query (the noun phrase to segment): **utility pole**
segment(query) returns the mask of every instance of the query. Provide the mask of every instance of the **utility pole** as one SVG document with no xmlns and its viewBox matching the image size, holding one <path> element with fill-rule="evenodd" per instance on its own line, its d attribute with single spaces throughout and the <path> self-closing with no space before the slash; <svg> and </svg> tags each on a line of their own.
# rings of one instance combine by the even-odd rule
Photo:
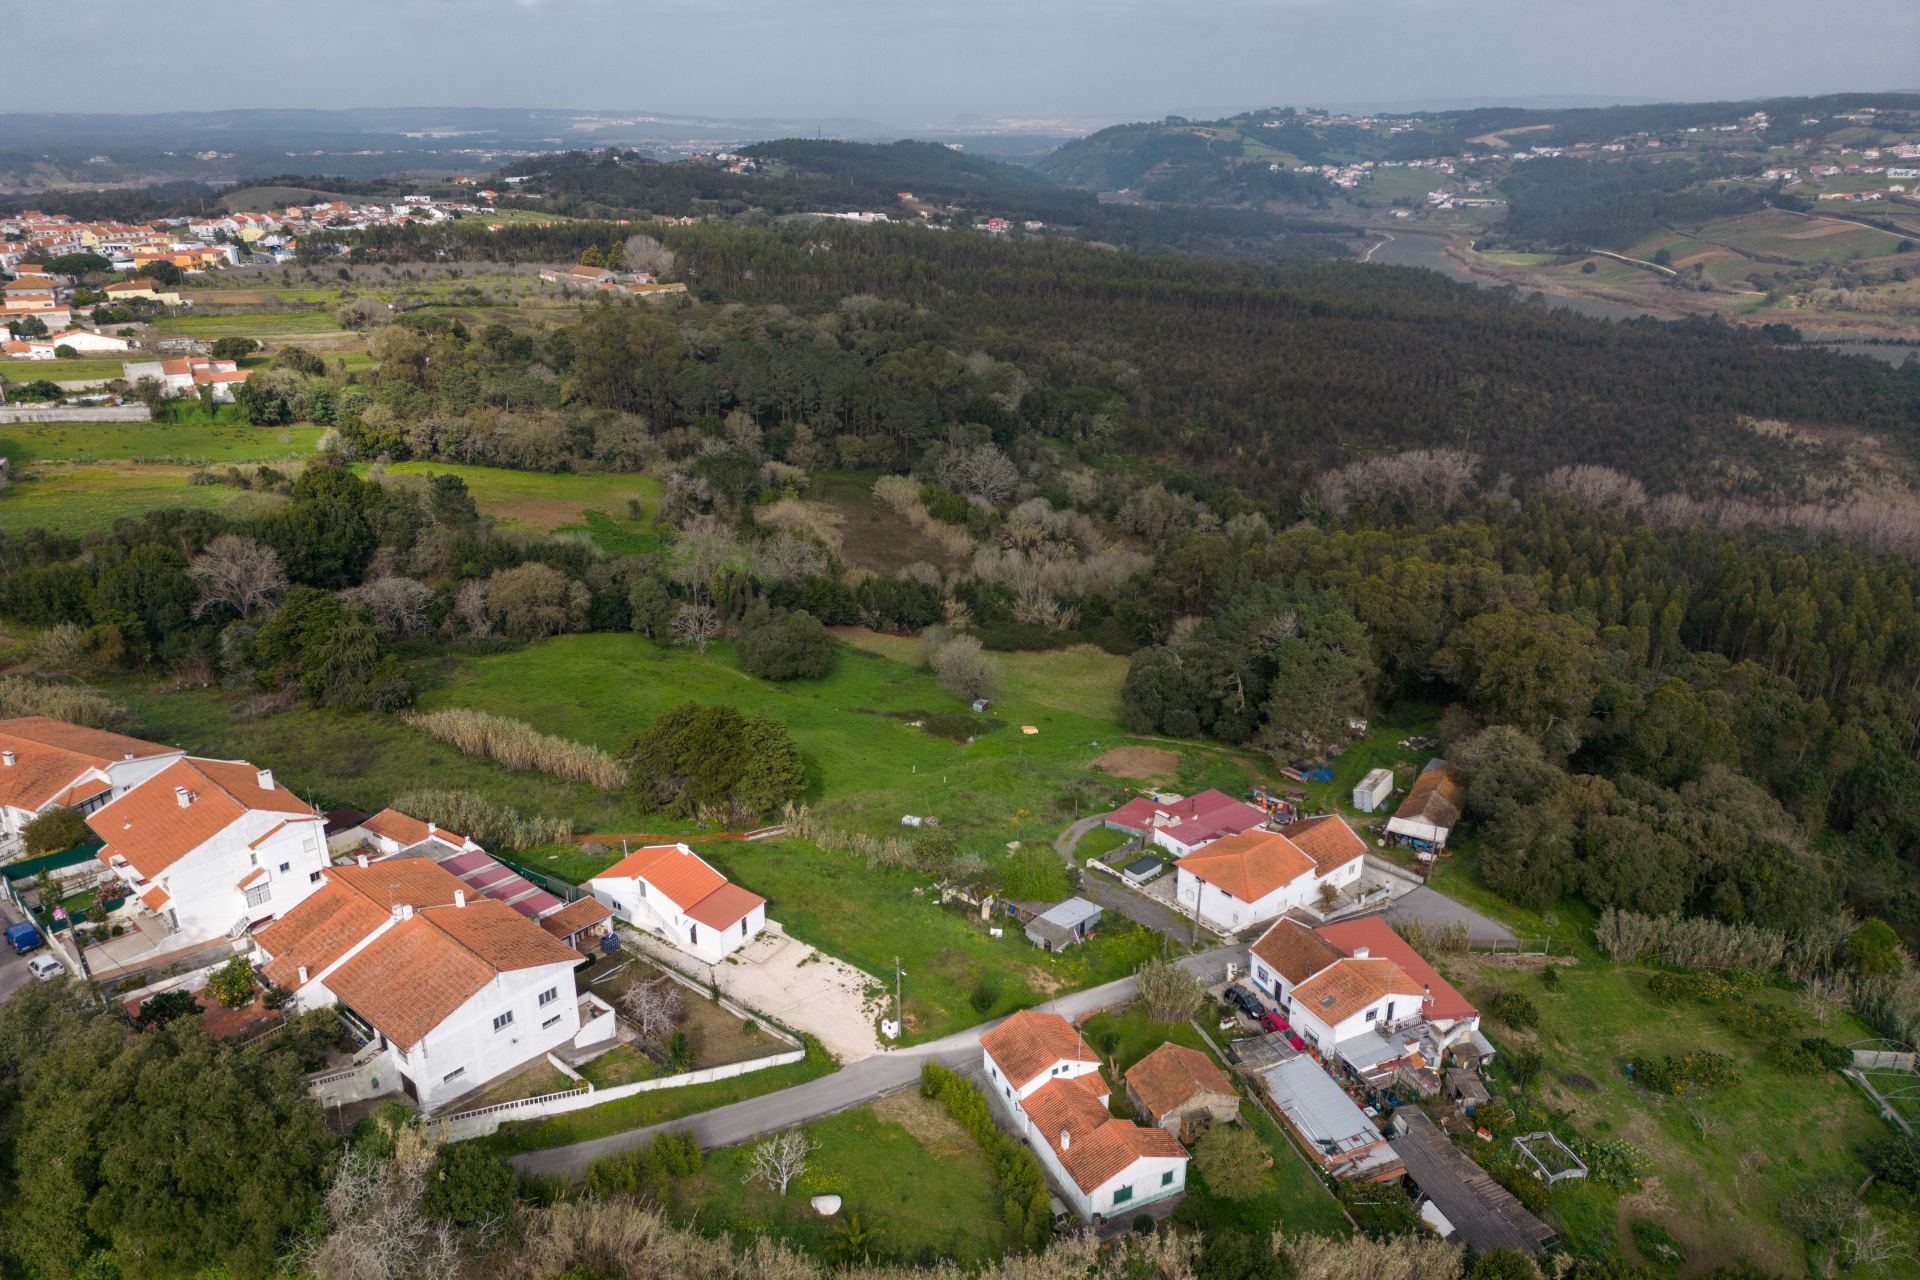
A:
<svg viewBox="0 0 1920 1280">
<path fill-rule="evenodd" d="M 896 956 L 895 960 L 896 974 L 896 1022 L 904 1029 L 901 993 L 901 980 L 903 973 L 900 963 L 900 957 Z"/>
</svg>

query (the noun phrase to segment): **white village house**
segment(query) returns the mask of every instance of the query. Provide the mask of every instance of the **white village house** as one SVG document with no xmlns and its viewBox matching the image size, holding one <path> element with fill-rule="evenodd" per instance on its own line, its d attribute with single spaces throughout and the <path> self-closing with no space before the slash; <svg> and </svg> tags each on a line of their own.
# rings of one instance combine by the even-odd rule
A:
<svg viewBox="0 0 1920 1280">
<path fill-rule="evenodd" d="M 328 868 L 316 893 L 256 936 L 268 980 L 293 992 L 298 1010 L 334 1005 L 377 1044 L 405 1093 L 426 1111 L 569 1043 L 584 1045 L 612 1038 L 616 1028 L 613 1010 L 603 1002 L 577 994 L 572 970 L 584 957 L 506 903 L 469 896 L 461 881 L 427 857 Z"/>
<path fill-rule="evenodd" d="M 1234 934 L 1294 909 L 1316 910 L 1324 886 L 1343 892 L 1358 884 L 1367 847 L 1337 815 L 1302 820 L 1278 830 L 1251 830 L 1209 843 L 1176 863 L 1176 900 L 1189 913 L 1198 911 L 1201 922 L 1221 933 Z"/>
<path fill-rule="evenodd" d="M 1174 1134 L 1162 1128 L 1144 1128 L 1109 1113 L 1110 1089 L 1099 1071 L 1099 1058 L 1062 1016 L 1021 1010 L 981 1037 L 988 1088 L 1013 1118 L 1018 1129 L 1067 1201 L 1087 1221 L 1135 1211 L 1140 1206 L 1184 1192 L 1188 1155 Z"/>
<path fill-rule="evenodd" d="M 180 757 L 87 817 L 87 823 L 106 844 L 97 855 L 148 911 L 160 917 L 187 942 L 240 934 L 293 908 L 318 887 L 328 863 L 323 817 L 273 778 L 272 772 L 246 762 Z"/>
<path fill-rule="evenodd" d="M 588 885 L 595 898 L 625 922 L 657 934 L 707 963 L 717 963 L 749 941 L 766 926 L 765 899 L 731 882 L 684 844 L 640 848 L 591 879 Z"/>
<path fill-rule="evenodd" d="M 180 749 L 41 717 L 0 720 L 0 850 L 16 842 L 23 827 L 41 814 L 56 807 L 70 807 L 88 815 L 185 755 Z"/>
</svg>

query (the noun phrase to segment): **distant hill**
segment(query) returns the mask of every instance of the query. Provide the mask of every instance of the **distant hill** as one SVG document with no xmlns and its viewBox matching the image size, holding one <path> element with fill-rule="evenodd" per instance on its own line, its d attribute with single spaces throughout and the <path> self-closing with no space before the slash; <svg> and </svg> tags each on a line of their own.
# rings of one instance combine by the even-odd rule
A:
<svg viewBox="0 0 1920 1280">
<path fill-rule="evenodd" d="M 904 140 L 882 145 L 792 138 L 757 144 L 741 151 L 763 162 L 779 162 L 803 173 L 854 186 L 895 192 L 908 189 L 920 197 L 945 199 L 986 192 L 1051 189 L 1058 186 L 1052 179 L 1032 169 L 996 161 L 935 142 Z"/>
</svg>

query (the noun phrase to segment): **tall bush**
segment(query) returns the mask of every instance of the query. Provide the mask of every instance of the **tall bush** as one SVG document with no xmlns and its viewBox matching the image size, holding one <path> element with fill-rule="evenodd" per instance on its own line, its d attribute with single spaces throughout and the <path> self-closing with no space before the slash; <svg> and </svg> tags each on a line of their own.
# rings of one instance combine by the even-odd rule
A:
<svg viewBox="0 0 1920 1280">
<path fill-rule="evenodd" d="M 626 785 L 627 769 L 601 749 L 541 733 L 525 722 L 468 709 L 449 709 L 432 713 L 402 712 L 402 721 L 456 747 L 470 755 L 491 757 L 510 768 L 532 769 L 611 790 Z"/>
<path fill-rule="evenodd" d="M 522 849 L 563 840 L 572 834 L 572 819 L 524 818 L 513 808 L 493 805 L 477 793 L 462 791 L 416 790 L 393 797 L 391 807 L 470 838 L 484 846 Z"/>
<path fill-rule="evenodd" d="M 1033 1152 L 1007 1136 L 994 1123 L 987 1098 L 966 1079 L 936 1062 L 927 1062 L 922 1069 L 922 1095 L 942 1101 L 950 1117 L 978 1143 L 1004 1201 L 1003 1216 L 1011 1243 L 1042 1249 L 1051 1237 L 1051 1220 L 1045 1176 Z"/>
</svg>

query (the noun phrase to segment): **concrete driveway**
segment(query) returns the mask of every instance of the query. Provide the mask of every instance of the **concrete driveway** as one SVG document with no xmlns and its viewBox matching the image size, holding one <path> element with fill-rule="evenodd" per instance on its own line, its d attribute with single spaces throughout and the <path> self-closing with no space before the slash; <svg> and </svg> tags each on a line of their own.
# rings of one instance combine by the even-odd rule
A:
<svg viewBox="0 0 1920 1280">
<path fill-rule="evenodd" d="M 1397 920 L 1416 920 L 1431 926 L 1459 923 L 1467 926 L 1469 937 L 1474 942 L 1512 942 L 1516 937 L 1506 926 L 1428 887 L 1421 886 L 1397 898 L 1382 916 L 1390 922 Z"/>
<path fill-rule="evenodd" d="M 512 1158 L 517 1170 L 546 1174 L 579 1175 L 594 1160 L 644 1144 L 661 1129 L 690 1129 L 705 1150 L 730 1146 L 868 1103 L 892 1091 L 916 1084 L 922 1064 L 930 1059 L 958 1069 L 979 1063 L 981 1035 L 998 1024 L 998 1019 L 927 1044 L 884 1052 L 854 1062 L 833 1074 L 790 1088 L 708 1111 L 692 1117 L 559 1148 L 523 1154 Z M 1134 980 L 1130 977 L 1038 1006 L 1043 1011 L 1075 1017 L 1133 998 Z M 1210 987 L 1223 979 L 1228 962 L 1244 964 L 1244 947 L 1222 947 L 1179 961 Z"/>
<path fill-rule="evenodd" d="M 1101 871 L 1083 870 L 1083 880 L 1077 895 L 1107 910 L 1122 915 L 1145 927 L 1184 942 L 1191 940 L 1193 933 L 1192 921 L 1153 897 L 1131 891 Z M 1077 865 L 1074 853 L 1079 841 L 1085 834 L 1101 825 L 1105 814 L 1084 817 L 1070 825 L 1055 842 L 1055 847 L 1069 866 Z M 1161 877 L 1170 885 L 1173 879 L 1171 872 L 1165 872 Z"/>
</svg>

